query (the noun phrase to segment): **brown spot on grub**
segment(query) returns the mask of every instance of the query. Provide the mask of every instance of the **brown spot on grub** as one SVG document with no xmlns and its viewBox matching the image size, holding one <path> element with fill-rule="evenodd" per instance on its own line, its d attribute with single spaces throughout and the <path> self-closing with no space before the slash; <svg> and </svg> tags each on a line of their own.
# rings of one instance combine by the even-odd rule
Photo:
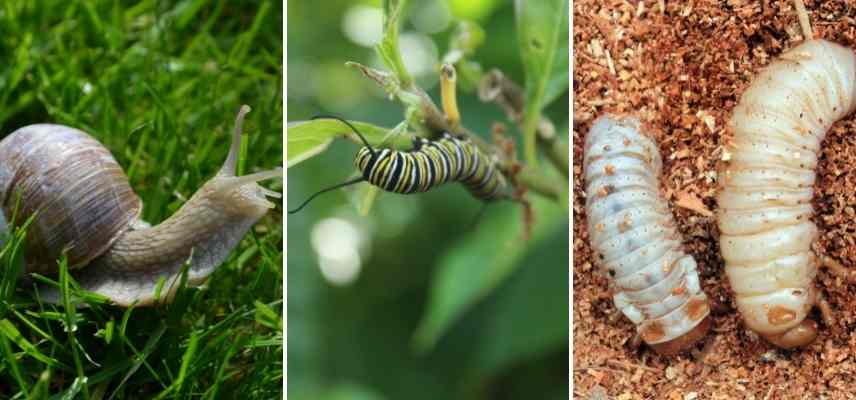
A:
<svg viewBox="0 0 856 400">
<path fill-rule="evenodd" d="M 697 320 L 701 318 L 705 315 L 709 309 L 708 304 L 705 300 L 699 299 L 694 299 L 689 302 L 687 309 L 688 314 L 689 318 L 693 320 Z"/>
<path fill-rule="evenodd" d="M 792 321 L 796 318 L 796 313 L 795 311 L 783 306 L 776 306 L 767 311 L 767 317 L 769 322 L 774 325 L 782 325 L 788 323 Z"/>
<path fill-rule="evenodd" d="M 665 336 L 665 331 L 660 322 L 658 321 L 654 321 L 646 326 L 642 329 L 641 334 L 642 338 L 647 342 L 653 342 L 657 341 L 661 339 Z"/>
<path fill-rule="evenodd" d="M 623 233 L 627 231 L 632 225 L 632 221 L 629 213 L 626 213 L 624 219 L 618 223 L 617 227 L 620 233 Z"/>
<path fill-rule="evenodd" d="M 604 167 L 604 173 L 607 175 L 613 175 L 615 172 L 615 168 L 613 165 L 609 164 Z"/>
</svg>

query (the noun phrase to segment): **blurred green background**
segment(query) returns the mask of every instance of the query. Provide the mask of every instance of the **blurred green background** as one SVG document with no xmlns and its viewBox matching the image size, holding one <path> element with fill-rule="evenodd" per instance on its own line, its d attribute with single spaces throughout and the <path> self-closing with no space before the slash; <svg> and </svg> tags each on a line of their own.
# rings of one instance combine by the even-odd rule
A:
<svg viewBox="0 0 856 400">
<path fill-rule="evenodd" d="M 125 1 L 3 0 L 0 6 L 0 138 L 25 125 L 48 122 L 68 125 L 88 132 L 109 149 L 128 175 L 133 189 L 144 200 L 143 219 L 156 224 L 173 214 L 207 180 L 219 171 L 228 151 L 233 123 L 241 103 L 253 107 L 245 120 L 241 169 L 246 173 L 282 166 L 283 98 L 283 2 L 274 1 L 185 0 L 177 1 Z M 283 215 L 280 201 L 243 239 L 204 287 L 184 290 L 170 306 L 125 309 L 96 303 L 77 310 L 35 303 L 32 288 L 15 280 L 14 267 L 21 260 L 0 251 L 0 399 L 148 399 L 152 398 L 269 399 L 282 397 L 283 359 Z M 282 193 L 283 181 L 276 179 L 261 184 Z M 76 321 L 77 330 L 65 329 L 67 321 Z"/>
<path fill-rule="evenodd" d="M 366 184 L 322 195 L 305 209 L 288 217 L 287 253 L 288 315 L 288 399 L 564 399 L 568 397 L 568 213 L 558 204 L 530 195 L 537 214 L 531 240 L 522 240 L 522 209 L 509 201 L 489 206 L 474 230 L 467 229 L 482 205 L 457 184 L 449 184 L 420 195 L 380 194 L 368 216 L 359 216 L 355 205 Z M 344 64 L 348 60 L 383 69 L 382 64 L 371 45 L 382 35 L 380 1 L 292 1 L 288 2 L 287 103 L 288 121 L 306 120 L 317 114 L 330 114 L 391 128 L 403 120 L 403 106 L 388 99 L 380 88 Z M 515 11 L 511 0 L 413 0 L 401 31 L 401 49 L 409 70 L 439 105 L 438 74 L 440 60 L 448 49 L 450 36 L 461 19 L 474 21 L 485 30 L 485 42 L 472 57 L 486 70 L 497 67 L 521 85 L 524 78 L 515 29 Z M 347 140 L 336 140 L 327 151 L 288 170 L 288 203 L 293 208 L 317 190 L 347 180 L 355 171 L 352 162 L 358 146 Z M 516 128 L 495 105 L 480 103 L 475 93 L 459 90 L 459 106 L 464 124 L 487 139 L 493 122 L 506 122 L 520 149 L 522 142 Z M 544 110 L 567 144 L 568 102 L 567 92 Z M 544 159 L 539 166 L 544 174 L 558 175 Z"/>
</svg>

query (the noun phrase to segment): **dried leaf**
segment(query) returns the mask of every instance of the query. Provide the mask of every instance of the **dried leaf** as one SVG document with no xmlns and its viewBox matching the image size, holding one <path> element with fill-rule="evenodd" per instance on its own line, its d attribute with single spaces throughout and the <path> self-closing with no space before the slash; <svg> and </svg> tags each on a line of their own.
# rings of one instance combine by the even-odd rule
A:
<svg viewBox="0 0 856 400">
<path fill-rule="evenodd" d="M 709 217 L 713 216 L 713 214 L 704 204 L 697 196 L 689 192 L 681 191 L 676 194 L 677 201 L 674 203 L 679 206 L 696 212 L 704 216 Z"/>
</svg>

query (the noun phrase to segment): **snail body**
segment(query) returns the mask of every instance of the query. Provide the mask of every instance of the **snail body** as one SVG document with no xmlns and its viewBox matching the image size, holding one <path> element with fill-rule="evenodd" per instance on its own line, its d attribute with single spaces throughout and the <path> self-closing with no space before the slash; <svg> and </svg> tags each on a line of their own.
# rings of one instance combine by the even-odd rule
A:
<svg viewBox="0 0 856 400">
<path fill-rule="evenodd" d="M 174 214 L 158 225 L 152 226 L 140 219 L 142 202 L 130 186 L 127 177 L 109 151 L 85 132 L 63 125 L 43 124 L 24 126 L 0 141 L 0 206 L 6 219 L 19 224 L 34 216 L 25 241 L 25 270 L 30 273 L 55 276 L 59 258 L 65 254 L 71 273 L 83 289 L 105 296 L 113 303 L 121 306 L 154 304 L 158 285 L 163 285 L 161 300 L 169 300 L 176 287 L 183 266 L 189 262 L 188 285 L 200 284 L 221 264 L 250 228 L 274 206 L 265 196 L 280 197 L 279 193 L 261 187 L 255 182 L 282 176 L 282 168 L 241 176 L 235 176 L 243 118 L 250 108 L 244 105 L 237 116 L 229 155 L 218 173 L 208 181 Z M 41 296 L 48 301 L 57 301 L 58 292 L 47 287 Z"/>
<path fill-rule="evenodd" d="M 610 274 L 611 283 L 615 288 L 614 302 L 617 308 L 635 324 L 642 340 L 660 354 L 673 354 L 685 349 L 703 337 L 711 325 L 707 297 L 701 289 L 695 260 L 681 249 L 680 235 L 665 199 L 659 193 L 659 175 L 663 164 L 655 140 L 643 133 L 639 119 L 632 117 L 619 118 L 607 115 L 599 118 L 594 122 L 586 138 L 584 158 L 584 174 L 587 195 L 586 208 L 589 235 L 599 266 Z"/>
</svg>

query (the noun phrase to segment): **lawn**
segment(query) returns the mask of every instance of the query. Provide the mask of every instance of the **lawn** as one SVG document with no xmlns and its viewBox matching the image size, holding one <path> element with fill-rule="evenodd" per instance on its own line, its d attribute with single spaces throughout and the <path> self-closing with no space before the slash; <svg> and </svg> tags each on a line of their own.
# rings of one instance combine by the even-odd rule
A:
<svg viewBox="0 0 856 400">
<path fill-rule="evenodd" d="M 132 187 L 144 202 L 143 219 L 155 225 L 169 216 L 221 167 L 229 148 L 229 137 L 236 112 L 242 103 L 249 105 L 239 169 L 241 175 L 282 165 L 283 98 L 282 2 L 270 1 L 238 2 L 195 0 L 171 2 L 92 1 L 88 2 L 9 0 L 0 5 L 0 108 L 0 137 L 24 125 L 46 122 L 68 125 L 88 132 L 109 148 L 129 177 Z M 93 301 L 76 310 L 39 303 L 14 273 L 21 259 L 13 254 L 16 242 L 6 242 L 0 261 L 0 398 L 124 399 L 139 398 L 278 398 L 282 396 L 283 364 L 283 248 L 282 207 L 280 202 L 243 239 L 204 287 L 181 290 L 173 303 L 166 307 L 124 309 Z M 283 192 L 281 179 L 262 183 L 274 191 Z"/>
</svg>

